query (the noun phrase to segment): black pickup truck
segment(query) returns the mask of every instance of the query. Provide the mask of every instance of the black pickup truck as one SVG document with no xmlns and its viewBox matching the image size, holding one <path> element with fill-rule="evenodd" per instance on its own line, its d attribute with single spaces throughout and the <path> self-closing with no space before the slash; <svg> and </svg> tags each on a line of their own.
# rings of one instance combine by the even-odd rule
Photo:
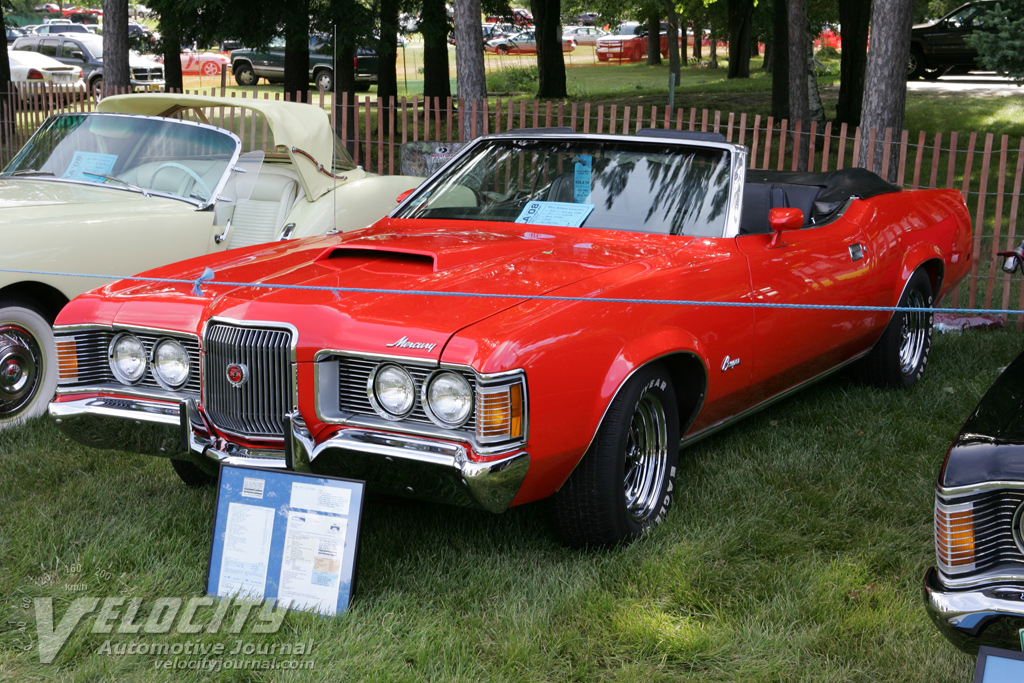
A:
<svg viewBox="0 0 1024 683">
<path fill-rule="evenodd" d="M 908 66 L 908 79 L 922 78 L 935 79 L 954 68 L 970 70 L 980 68 L 976 61 L 977 51 L 966 42 L 966 37 L 976 32 L 993 30 L 986 25 L 985 16 L 996 4 L 995 0 L 982 0 L 966 4 L 934 22 L 913 26 L 911 34 L 911 45 Z"/>
<path fill-rule="evenodd" d="M 242 86 L 255 86 L 262 77 L 271 83 L 284 83 L 284 66 L 285 44 L 284 38 L 276 38 L 263 50 L 244 48 L 233 50 L 229 53 L 235 81 Z M 311 34 L 309 49 L 309 82 L 326 91 L 332 91 L 334 75 L 333 52 L 332 46 L 322 37 Z M 360 49 L 357 54 L 355 68 L 356 91 L 367 91 L 378 81 L 378 57 L 372 50 Z"/>
</svg>

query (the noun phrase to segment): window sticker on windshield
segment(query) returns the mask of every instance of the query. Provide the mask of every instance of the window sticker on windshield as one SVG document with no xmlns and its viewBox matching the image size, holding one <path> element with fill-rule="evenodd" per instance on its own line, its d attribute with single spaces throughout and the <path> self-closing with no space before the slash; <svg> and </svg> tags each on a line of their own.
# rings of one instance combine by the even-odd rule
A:
<svg viewBox="0 0 1024 683">
<path fill-rule="evenodd" d="M 76 151 L 67 170 L 61 177 L 66 179 L 92 181 L 103 180 L 101 176 L 110 174 L 117 160 L 117 155 L 111 154 Z"/>
<path fill-rule="evenodd" d="M 531 201 L 527 204 L 516 219 L 515 223 L 568 227 L 580 227 L 594 208 L 594 204 L 577 204 L 565 202 Z"/>
<path fill-rule="evenodd" d="M 578 203 L 584 203 L 591 193 L 591 185 L 593 157 L 591 155 L 581 154 L 575 158 L 574 179 L 574 200 Z"/>
</svg>

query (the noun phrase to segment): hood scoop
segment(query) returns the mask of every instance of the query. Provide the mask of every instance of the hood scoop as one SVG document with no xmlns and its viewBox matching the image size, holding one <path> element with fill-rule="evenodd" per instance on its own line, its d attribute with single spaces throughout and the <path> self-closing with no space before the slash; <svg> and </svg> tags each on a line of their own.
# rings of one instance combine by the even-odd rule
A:
<svg viewBox="0 0 1024 683">
<path fill-rule="evenodd" d="M 390 248 L 375 248 L 362 245 L 340 245 L 327 250 L 317 261 L 339 269 L 360 268 L 369 272 L 384 274 L 406 274 L 415 275 L 431 273 L 436 270 L 436 257 L 432 254 L 419 251 Z"/>
</svg>

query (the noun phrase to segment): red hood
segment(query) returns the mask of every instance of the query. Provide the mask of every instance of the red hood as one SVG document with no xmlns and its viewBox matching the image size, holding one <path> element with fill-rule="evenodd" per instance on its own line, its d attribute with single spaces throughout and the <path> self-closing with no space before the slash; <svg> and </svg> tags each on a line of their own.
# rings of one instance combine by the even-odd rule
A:
<svg viewBox="0 0 1024 683">
<path fill-rule="evenodd" d="M 491 224 L 477 230 L 454 228 L 442 221 L 385 219 L 370 229 L 344 235 L 289 242 L 184 262 L 148 272 L 147 276 L 195 281 L 208 266 L 213 270 L 212 284 L 202 284 L 202 297 L 192 294 L 192 285 L 120 281 L 93 292 L 107 301 L 96 301 L 88 322 L 113 323 L 185 330 L 199 334 L 205 319 L 216 316 L 238 320 L 290 323 L 299 330 L 299 360 L 310 360 L 315 350 L 343 346 L 347 350 L 438 358 L 446 341 L 457 331 L 534 296 L 548 294 L 596 275 L 658 254 L 663 249 L 647 234 L 543 227 L 532 231 L 507 224 Z M 403 292 L 443 292 L 502 295 L 505 299 L 485 296 L 433 296 Z M 74 317 L 62 315 L 59 324 L 83 323 L 81 305 Z M 382 291 L 337 292 L 299 288 L 339 288 Z M 587 291 L 586 285 L 572 289 L 575 296 Z M 254 287 L 241 282 L 285 287 Z"/>
</svg>

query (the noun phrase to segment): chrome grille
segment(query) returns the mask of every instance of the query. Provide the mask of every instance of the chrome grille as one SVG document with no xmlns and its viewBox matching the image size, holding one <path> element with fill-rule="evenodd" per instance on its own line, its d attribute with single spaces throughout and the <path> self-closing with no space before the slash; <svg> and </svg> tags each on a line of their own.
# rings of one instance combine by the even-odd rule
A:
<svg viewBox="0 0 1024 683">
<path fill-rule="evenodd" d="M 89 386 L 109 386 L 122 387 L 126 386 L 116 380 L 110 368 L 108 351 L 111 340 L 123 331 L 131 333 L 141 341 L 146 349 L 147 357 L 151 357 L 153 346 L 161 339 L 173 338 L 182 344 L 188 353 L 190 362 L 190 375 L 186 385 L 172 393 L 160 385 L 149 367 L 141 380 L 132 387 L 150 389 L 157 393 L 188 394 L 198 396 L 200 391 L 200 377 L 199 368 L 200 352 L 198 339 L 194 337 L 185 337 L 157 332 L 118 329 L 114 330 L 91 330 L 68 332 L 56 331 L 55 340 L 58 344 L 74 340 L 76 349 L 77 373 L 72 377 L 61 375 L 58 380 L 59 387 L 74 388 Z"/>
<path fill-rule="evenodd" d="M 163 67 L 136 67 L 131 69 L 132 74 L 132 78 L 136 81 L 150 82 L 151 81 L 160 81 L 164 80 Z"/>
<path fill-rule="evenodd" d="M 1014 538 L 1014 521 L 1016 513 L 1024 502 L 1024 491 L 999 490 L 987 491 L 969 496 L 946 499 L 940 495 L 939 501 L 949 505 L 973 502 L 974 539 L 975 549 L 975 570 L 958 575 L 958 577 L 984 573 L 999 565 L 1014 564 L 1024 566 L 1024 556 Z"/>
<path fill-rule="evenodd" d="M 204 407 L 213 424 L 225 431 L 244 436 L 261 437 L 282 437 L 284 433 L 283 417 L 292 410 L 292 388 L 291 331 L 277 329 L 244 327 L 218 323 L 210 325 L 206 330 L 204 344 Z M 248 378 L 241 386 L 233 386 L 227 379 L 227 367 L 235 364 L 247 366 Z"/>
<path fill-rule="evenodd" d="M 341 411 L 363 416 L 378 417 L 368 398 L 367 390 L 369 378 L 375 367 L 380 364 L 383 360 L 346 356 L 335 357 L 339 364 L 339 406 Z M 438 368 L 431 366 L 419 366 L 400 361 L 387 361 L 396 363 L 408 370 L 416 385 L 416 401 L 412 413 L 403 420 L 426 425 L 434 425 L 425 412 L 420 400 L 422 388 L 427 378 Z M 475 431 L 475 414 L 459 430 Z M 458 373 L 468 381 L 475 392 L 476 380 L 472 373 Z"/>
</svg>

